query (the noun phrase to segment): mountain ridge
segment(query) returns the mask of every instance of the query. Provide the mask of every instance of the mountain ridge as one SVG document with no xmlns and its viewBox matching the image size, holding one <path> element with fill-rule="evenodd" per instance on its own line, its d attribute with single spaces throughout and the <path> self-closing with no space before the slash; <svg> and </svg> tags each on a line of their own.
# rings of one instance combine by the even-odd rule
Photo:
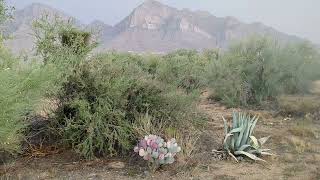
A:
<svg viewBox="0 0 320 180">
<path fill-rule="evenodd" d="M 256 34 L 271 36 L 281 41 L 300 41 L 300 38 L 280 32 L 271 27 L 258 22 L 252 23 L 244 23 L 233 17 L 217 17 L 206 11 L 193 11 L 186 9 L 179 10 L 179 9 L 166 5 L 154 0 L 148 0 L 132 10 L 130 14 L 115 25 L 111 26 L 101 21 L 96 20 L 87 25 L 83 24 L 77 19 L 76 22 L 86 29 L 99 29 L 101 40 L 100 50 L 114 49 L 120 51 L 151 52 L 164 53 L 178 49 L 192 49 L 201 50 L 211 48 L 227 48 L 232 41 L 240 40 L 249 36 Z M 41 16 L 41 12 L 48 11 L 52 14 L 57 14 L 65 18 L 74 18 L 64 12 L 40 3 L 33 3 L 25 8 L 17 11 L 14 14 L 15 20 L 8 24 L 8 32 L 19 37 L 8 42 L 8 45 L 16 52 L 25 49 L 29 50 L 32 45 L 31 37 L 24 36 L 25 32 L 31 33 L 31 21 Z"/>
</svg>

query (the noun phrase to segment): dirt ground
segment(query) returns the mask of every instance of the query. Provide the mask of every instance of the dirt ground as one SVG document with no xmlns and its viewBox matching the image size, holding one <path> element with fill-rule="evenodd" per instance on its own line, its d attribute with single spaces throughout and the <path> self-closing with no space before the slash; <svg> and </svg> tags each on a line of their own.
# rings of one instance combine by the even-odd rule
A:
<svg viewBox="0 0 320 180">
<path fill-rule="evenodd" d="M 232 159 L 224 160 L 217 159 L 215 153 L 210 153 L 211 149 L 218 148 L 219 144 L 223 138 L 223 129 L 222 116 L 230 118 L 234 109 L 228 109 L 221 105 L 203 98 L 198 107 L 210 117 L 210 121 L 205 129 L 201 138 L 208 139 L 208 142 L 212 142 L 212 146 L 207 147 L 207 152 L 199 152 L 194 156 L 201 160 L 191 166 L 182 166 L 174 165 L 153 174 L 149 174 L 146 168 L 131 158 L 127 159 L 102 159 L 91 161 L 85 161 L 68 151 L 42 157 L 27 157 L 21 158 L 13 163 L 0 166 L 0 173 L 3 179 L 90 179 L 98 180 L 103 179 L 200 179 L 220 179 L 224 180 L 243 179 L 265 179 L 276 180 L 274 179 L 320 180 L 320 120 L 311 117 L 297 118 L 274 116 L 274 112 L 262 111 L 254 111 L 255 114 L 259 114 L 260 118 L 257 125 L 255 133 L 257 137 L 263 137 L 271 134 L 271 139 L 266 143 L 266 147 L 271 149 L 275 156 L 264 158 L 268 163 L 259 163 L 246 160 L 239 163 L 234 162 Z M 204 97 L 208 96 L 205 92 Z"/>
</svg>

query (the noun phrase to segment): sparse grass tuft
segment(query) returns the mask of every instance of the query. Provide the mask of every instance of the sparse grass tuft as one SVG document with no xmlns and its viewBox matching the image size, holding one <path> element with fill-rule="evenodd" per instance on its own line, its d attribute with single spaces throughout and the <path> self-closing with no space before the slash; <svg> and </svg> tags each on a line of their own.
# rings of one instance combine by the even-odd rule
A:
<svg viewBox="0 0 320 180">
<path fill-rule="evenodd" d="M 303 119 L 300 121 L 295 125 L 289 129 L 289 132 L 293 135 L 300 137 L 304 137 L 315 138 L 317 137 L 316 131 L 315 131 L 314 127 L 310 121 L 305 119 Z"/>
<path fill-rule="evenodd" d="M 296 153 L 301 154 L 303 153 L 310 148 L 310 143 L 309 143 L 305 140 L 302 138 L 294 136 L 293 136 L 289 138 L 289 142 L 293 148 Z"/>
</svg>

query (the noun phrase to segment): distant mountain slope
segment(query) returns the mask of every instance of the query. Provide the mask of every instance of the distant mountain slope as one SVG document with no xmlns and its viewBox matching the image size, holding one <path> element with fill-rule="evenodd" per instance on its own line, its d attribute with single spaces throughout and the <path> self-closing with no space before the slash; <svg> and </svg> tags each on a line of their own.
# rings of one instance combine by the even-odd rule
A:
<svg viewBox="0 0 320 180">
<path fill-rule="evenodd" d="M 151 51 L 164 52 L 171 51 L 175 49 L 183 48 L 200 49 L 218 47 L 225 48 L 229 45 L 231 41 L 238 40 L 254 34 L 262 34 L 272 36 L 282 41 L 298 40 L 298 38 L 281 33 L 260 23 L 246 24 L 241 22 L 234 18 L 230 17 L 222 18 L 216 17 L 207 12 L 199 11 L 194 12 L 187 10 L 178 10 L 162 4 L 156 1 L 148 0 L 138 7 L 126 18 L 114 27 L 113 39 L 111 41 L 105 42 L 104 46 L 108 49 L 112 48 L 127 51 Z"/>
<path fill-rule="evenodd" d="M 217 17 L 207 12 L 199 11 L 179 10 L 162 4 L 157 1 L 152 0 L 148 0 L 133 10 L 133 12 L 119 23 L 112 27 L 100 21 L 95 21 L 88 25 L 86 29 L 98 29 L 101 36 L 101 45 L 98 49 L 115 49 L 121 51 L 150 52 L 166 52 L 182 48 L 200 50 L 206 48 L 216 48 L 214 47 L 227 48 L 231 41 L 242 39 L 251 35 L 256 34 L 272 36 L 282 41 L 297 41 L 301 39 L 282 33 L 275 30 L 260 23 L 255 23 L 249 24 L 243 23 L 234 18 L 230 17 L 223 18 Z M 59 15 L 66 18 L 71 17 L 62 12 L 44 5 L 38 4 L 33 4 L 15 13 L 15 20 L 8 25 L 8 32 L 14 35 L 14 39 L 6 43 L 16 52 L 26 49 L 28 50 L 32 47 L 33 41 L 29 34 L 32 32 L 31 27 L 31 22 L 35 19 L 40 17 L 43 12 Z"/>
<path fill-rule="evenodd" d="M 14 53 L 24 52 L 28 52 L 32 51 L 34 43 L 34 39 L 32 36 L 33 33 L 32 26 L 33 21 L 40 18 L 44 15 L 46 14 L 54 16 L 58 16 L 64 19 L 66 19 L 73 18 L 63 12 L 45 5 L 37 3 L 35 3 L 23 9 L 15 11 L 13 15 L 13 20 L 12 20 L 6 24 L 6 34 L 8 34 L 12 36 L 12 38 L 5 43 L 11 48 Z"/>
</svg>

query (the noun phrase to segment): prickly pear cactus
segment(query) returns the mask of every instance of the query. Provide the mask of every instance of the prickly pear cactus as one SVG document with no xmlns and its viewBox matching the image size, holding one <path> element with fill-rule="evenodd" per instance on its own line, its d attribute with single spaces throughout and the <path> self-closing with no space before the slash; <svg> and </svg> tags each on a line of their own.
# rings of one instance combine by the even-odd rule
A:
<svg viewBox="0 0 320 180">
<path fill-rule="evenodd" d="M 134 148 L 134 152 L 138 153 L 144 160 L 148 161 L 149 165 L 149 166 L 152 170 L 156 170 L 158 168 L 162 165 L 165 165 L 174 163 L 176 154 L 181 151 L 181 147 L 179 147 L 175 139 L 171 139 L 166 142 L 161 137 L 154 135 L 148 135 L 143 139 L 139 141 L 138 145 Z"/>
</svg>

